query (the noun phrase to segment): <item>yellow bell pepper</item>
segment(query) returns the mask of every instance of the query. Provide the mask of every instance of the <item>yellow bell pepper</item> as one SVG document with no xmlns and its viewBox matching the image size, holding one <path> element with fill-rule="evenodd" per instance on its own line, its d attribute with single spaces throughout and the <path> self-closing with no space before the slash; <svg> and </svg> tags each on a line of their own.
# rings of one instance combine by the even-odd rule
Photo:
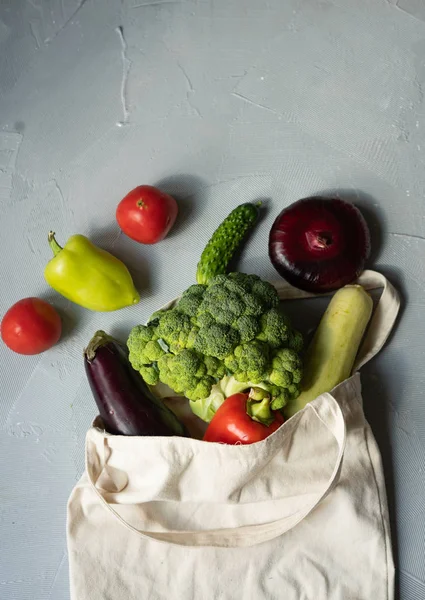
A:
<svg viewBox="0 0 425 600">
<path fill-rule="evenodd" d="M 60 294 L 75 303 L 93 311 L 113 311 L 139 302 L 140 298 L 127 267 L 116 257 L 94 245 L 88 238 L 82 235 L 75 235 L 71 236 L 63 249 L 56 241 L 54 232 L 50 232 L 48 238 L 49 243 L 55 255 L 46 266 L 44 273 L 47 283 Z"/>
</svg>

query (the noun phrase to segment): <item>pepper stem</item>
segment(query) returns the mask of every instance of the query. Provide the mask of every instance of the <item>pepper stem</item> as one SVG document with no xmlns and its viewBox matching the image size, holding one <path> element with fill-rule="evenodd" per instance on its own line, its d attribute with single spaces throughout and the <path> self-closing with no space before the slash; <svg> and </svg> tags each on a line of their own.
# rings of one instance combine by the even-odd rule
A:
<svg viewBox="0 0 425 600">
<path fill-rule="evenodd" d="M 55 238 L 55 233 L 51 230 L 48 235 L 48 242 L 55 256 L 63 249 L 57 242 Z"/>
<path fill-rule="evenodd" d="M 85 355 L 88 361 L 92 361 L 95 357 L 97 349 L 104 345 L 113 340 L 113 338 L 107 334 L 102 330 L 98 330 L 94 335 L 90 341 L 87 347 L 84 351 L 84 355 Z"/>
<path fill-rule="evenodd" d="M 250 390 L 249 394 L 249 398 L 254 401 L 260 401 L 264 399 L 265 398 L 270 398 L 270 395 L 268 391 L 263 388 L 257 387 L 252 387 Z"/>
<path fill-rule="evenodd" d="M 260 388 L 252 388 L 247 401 L 247 414 L 254 420 L 266 426 L 271 425 L 275 418 L 273 415 L 270 407 L 271 401 L 270 395 L 267 391 Z"/>
</svg>

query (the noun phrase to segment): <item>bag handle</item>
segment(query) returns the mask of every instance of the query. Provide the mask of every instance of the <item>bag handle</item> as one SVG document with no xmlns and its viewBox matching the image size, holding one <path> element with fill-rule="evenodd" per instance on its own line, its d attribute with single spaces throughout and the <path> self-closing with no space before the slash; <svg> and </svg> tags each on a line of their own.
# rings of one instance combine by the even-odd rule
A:
<svg viewBox="0 0 425 600">
<path fill-rule="evenodd" d="M 371 359 L 381 350 L 389 336 L 395 324 L 400 307 L 400 298 L 398 292 L 383 274 L 372 270 L 365 270 L 360 276 L 355 283 L 361 285 L 368 291 L 376 289 L 383 288 L 383 292 L 376 306 L 364 340 L 359 351 L 353 370 L 354 372 L 358 370 Z M 283 280 L 276 282 L 272 282 L 282 300 L 289 299 L 300 299 L 317 297 L 317 294 L 303 291 L 295 288 Z M 323 296 L 331 295 L 331 293 L 320 295 Z"/>
<path fill-rule="evenodd" d="M 201 531 L 185 530 L 169 530 L 164 532 L 146 531 L 139 530 L 128 523 L 107 501 L 101 491 L 105 481 L 108 477 L 108 467 L 107 462 L 110 452 L 107 442 L 107 435 L 103 435 L 103 457 L 99 456 L 96 443 L 91 437 L 93 431 L 97 436 L 101 435 L 99 431 L 90 430 L 86 440 L 86 470 L 91 486 L 105 507 L 122 525 L 139 536 L 177 545 L 197 547 L 201 546 L 216 547 L 246 547 L 272 540 L 291 529 L 305 518 L 332 490 L 336 485 L 339 479 L 346 440 L 346 434 L 344 418 L 339 404 L 332 395 L 324 393 L 279 429 L 281 435 L 290 434 L 298 425 L 300 420 L 308 415 L 309 410 L 320 421 L 325 425 L 337 443 L 338 451 L 332 472 L 323 489 L 319 491 L 313 500 L 296 512 L 285 517 L 265 524 L 251 525 L 234 528 L 205 530 Z M 267 443 L 267 439 L 258 444 Z M 112 487 L 117 484 L 112 481 Z M 104 482 L 99 485 L 101 479 Z"/>
</svg>

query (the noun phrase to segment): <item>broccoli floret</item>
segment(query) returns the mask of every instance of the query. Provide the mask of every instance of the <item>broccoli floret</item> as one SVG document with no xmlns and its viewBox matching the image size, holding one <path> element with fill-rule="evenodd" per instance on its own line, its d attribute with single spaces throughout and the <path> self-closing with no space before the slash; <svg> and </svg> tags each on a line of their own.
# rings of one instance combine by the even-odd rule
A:
<svg viewBox="0 0 425 600">
<path fill-rule="evenodd" d="M 165 351 L 161 346 L 156 340 L 152 340 L 147 342 L 141 355 L 141 363 L 146 364 L 152 363 L 158 360 L 165 352 Z"/>
<path fill-rule="evenodd" d="M 269 344 L 273 348 L 277 348 L 288 345 L 292 332 L 289 322 L 286 316 L 282 315 L 277 309 L 271 309 L 262 315 L 261 320 L 261 330 L 257 337 L 259 339 Z"/>
<path fill-rule="evenodd" d="M 299 353 L 303 350 L 304 342 L 303 337 L 301 333 L 297 331 L 292 331 L 292 333 L 289 340 L 289 347 L 295 351 L 295 352 Z"/>
<path fill-rule="evenodd" d="M 239 342 L 239 337 L 238 332 L 230 327 L 216 323 L 207 328 L 201 328 L 199 331 L 195 341 L 194 347 L 198 352 L 221 359 L 225 358 Z"/>
<path fill-rule="evenodd" d="M 209 280 L 208 285 L 204 287 L 210 290 L 216 285 L 220 286 L 225 285 L 228 279 L 228 275 L 223 274 L 219 274 Z"/>
<path fill-rule="evenodd" d="M 157 314 L 157 326 L 137 326 L 131 331 L 128 341 L 131 365 L 138 371 L 149 385 L 155 385 L 160 381 L 166 384 L 176 392 L 183 394 L 193 401 L 208 396 L 213 385 L 227 373 L 222 361 L 215 357 L 198 353 L 192 349 L 200 331 L 191 322 L 189 317 L 174 309 Z M 230 337 L 235 334 L 230 332 Z"/>
<path fill-rule="evenodd" d="M 201 313 L 201 308 L 196 318 L 196 324 L 201 328 L 208 328 L 216 322 L 213 316 L 208 312 L 202 311 Z"/>
<path fill-rule="evenodd" d="M 198 332 L 198 328 L 194 327 L 189 317 L 182 313 L 178 312 L 177 307 L 168 311 L 165 311 L 163 316 L 159 320 L 156 330 L 156 335 L 166 343 L 172 353 L 176 353 L 183 349 L 190 347 L 194 347 L 195 340 Z"/>
<path fill-rule="evenodd" d="M 156 385 L 159 381 L 159 373 L 157 367 L 153 365 L 148 366 L 142 365 L 139 370 L 140 373 L 145 382 L 149 385 Z"/>
<path fill-rule="evenodd" d="M 145 381 L 150 385 L 154 385 L 158 383 L 159 379 L 158 370 L 156 366 L 156 362 L 165 352 L 156 338 L 154 327 L 140 325 L 133 328 L 130 333 L 127 344 L 129 351 L 129 359 L 132 367 L 140 373 Z"/>
<path fill-rule="evenodd" d="M 201 313 L 206 312 L 210 314 L 218 324 L 231 325 L 239 317 L 245 313 L 245 302 L 241 297 L 234 293 L 228 291 L 225 286 L 216 285 L 207 291 L 204 296 L 200 309 Z"/>
<path fill-rule="evenodd" d="M 189 332 L 192 327 L 190 319 L 187 315 L 181 313 L 175 308 L 164 312 L 162 316 L 160 317 L 156 331 L 158 337 L 164 340 L 167 344 L 171 344 L 173 341 L 178 339 L 181 332 Z"/>
<path fill-rule="evenodd" d="M 260 279 L 255 281 L 252 287 L 252 293 L 256 296 L 262 299 L 264 307 L 268 309 L 276 308 L 279 303 L 279 297 L 277 291 L 274 286 L 269 283 Z"/>
<path fill-rule="evenodd" d="M 241 342 L 248 342 L 252 340 L 257 336 L 260 331 L 261 325 L 258 319 L 254 317 L 246 315 L 242 315 L 234 324 L 234 326 L 238 331 L 240 336 Z"/>
<path fill-rule="evenodd" d="M 286 388 L 291 385 L 293 381 L 291 372 L 287 371 L 281 367 L 280 363 L 279 363 L 278 359 L 273 359 L 272 366 L 272 370 L 269 375 L 269 379 L 271 383 L 277 386 Z"/>
<path fill-rule="evenodd" d="M 227 291 L 229 293 L 234 294 L 242 298 L 243 300 L 244 295 L 248 293 L 249 294 L 251 293 L 249 289 L 251 288 L 247 289 L 248 286 L 240 285 L 242 284 L 237 281 L 228 279 L 226 283 L 223 286 Z"/>
<path fill-rule="evenodd" d="M 193 348 L 197 336 L 198 328 L 194 328 L 188 331 L 184 331 L 176 332 L 169 340 L 169 349 L 171 353 L 176 353 L 183 349 L 188 348 Z"/>
<path fill-rule="evenodd" d="M 182 297 L 191 296 L 203 296 L 207 288 L 207 286 L 202 284 L 195 284 L 193 285 L 192 285 L 183 292 Z"/>
<path fill-rule="evenodd" d="M 296 399 L 300 394 L 301 393 L 300 386 L 296 384 L 293 384 L 287 387 L 291 399 Z"/>
<path fill-rule="evenodd" d="M 229 354 L 231 355 L 226 356 L 224 360 L 224 364 L 226 368 L 229 373 L 234 373 L 239 370 L 238 369 L 239 365 L 238 360 L 234 354 Z"/>
<path fill-rule="evenodd" d="M 194 401 L 202 399 L 207 397 L 210 393 L 211 389 L 215 382 L 215 381 L 212 377 L 206 376 L 198 381 L 195 387 L 191 389 L 186 391 L 185 395 L 189 400 Z"/>
<path fill-rule="evenodd" d="M 288 389 L 282 387 L 276 386 L 270 386 L 269 390 L 272 396 L 271 407 L 272 410 L 279 410 L 283 408 L 287 404 L 288 400 L 292 397 Z"/>
<path fill-rule="evenodd" d="M 131 352 L 133 348 L 133 345 L 137 345 L 141 343 L 145 343 L 154 339 L 156 339 L 155 334 L 155 328 L 150 326 L 138 325 L 131 330 L 128 340 L 127 344 Z"/>
<path fill-rule="evenodd" d="M 230 326 L 240 332 L 239 340 L 248 341 L 254 338 L 259 328 L 259 317 L 267 309 L 277 304 L 278 300 L 277 292 L 271 285 L 254 275 L 248 275 L 240 273 L 232 273 L 228 275 L 218 275 L 211 280 L 203 295 L 203 299 L 199 306 L 197 315 L 193 317 L 194 323 L 200 327 L 209 327 L 214 323 Z"/>
<path fill-rule="evenodd" d="M 196 284 L 189 287 L 183 294 L 176 307 L 177 311 L 186 315 L 190 317 L 194 317 L 197 313 L 203 299 L 203 297 L 206 287 L 205 285 L 196 285 Z"/>
<path fill-rule="evenodd" d="M 235 283 L 246 292 L 251 293 L 254 284 L 258 281 L 260 281 L 259 277 L 255 275 L 236 272 L 232 272 L 227 276 L 229 289 L 231 289 L 232 283 Z"/>
<path fill-rule="evenodd" d="M 194 317 L 197 313 L 200 306 L 202 302 L 202 296 L 198 295 L 189 295 L 181 298 L 176 307 L 179 312 L 184 314 L 190 317 Z"/>
<path fill-rule="evenodd" d="M 253 295 L 246 295 L 244 301 L 245 299 L 245 314 L 249 316 L 253 316 L 258 318 L 264 313 L 265 307 L 264 303 L 261 297 L 258 297 L 252 294 Z"/>
<path fill-rule="evenodd" d="M 135 370 L 140 370 L 140 367 L 144 364 L 148 364 L 152 362 L 151 360 L 146 358 L 145 351 L 147 345 L 156 342 L 154 342 L 155 334 L 155 330 L 153 327 L 140 325 L 133 328 L 130 333 L 127 343 L 129 351 L 129 360 Z"/>
<path fill-rule="evenodd" d="M 275 352 L 274 357 L 279 359 L 283 368 L 291 372 L 293 376 L 293 381 L 296 383 L 300 383 L 302 376 L 302 362 L 300 356 L 293 350 L 289 348 L 282 348 Z"/>
<path fill-rule="evenodd" d="M 302 366 L 301 359 L 295 351 L 289 348 L 282 348 L 274 353 L 272 361 L 272 369 L 269 376 L 271 383 L 280 387 L 289 388 L 292 384 L 296 384 L 300 383 L 302 375 Z"/>
<path fill-rule="evenodd" d="M 245 381 L 249 381 L 253 383 L 259 383 L 267 378 L 269 362 L 269 348 L 261 342 L 256 340 L 251 342 L 245 343 L 240 345 L 235 348 L 233 355 L 226 357 L 225 364 L 229 371 L 233 372 L 235 379 L 241 382 Z"/>
<path fill-rule="evenodd" d="M 159 324 L 159 319 L 163 316 L 166 311 L 162 309 L 161 309 L 152 314 L 148 321 L 147 325 L 150 327 L 155 327 Z"/>
<path fill-rule="evenodd" d="M 191 400 L 196 400 L 209 394 L 215 381 L 211 376 L 207 375 L 207 367 L 203 361 L 203 357 L 193 350 L 186 349 L 176 354 L 165 354 L 158 360 L 159 376 L 161 381 L 170 387 L 176 392 L 184 395 Z"/>
<path fill-rule="evenodd" d="M 181 337 L 181 344 L 183 344 L 183 339 L 185 344 L 181 347 L 185 347 L 189 349 L 194 349 L 195 343 L 198 336 L 199 330 L 197 327 L 193 326 L 187 335 Z"/>
<path fill-rule="evenodd" d="M 204 362 L 206 366 L 208 375 L 217 379 L 220 379 L 225 376 L 226 372 L 225 366 L 223 362 L 217 358 L 212 356 L 204 356 Z"/>
</svg>

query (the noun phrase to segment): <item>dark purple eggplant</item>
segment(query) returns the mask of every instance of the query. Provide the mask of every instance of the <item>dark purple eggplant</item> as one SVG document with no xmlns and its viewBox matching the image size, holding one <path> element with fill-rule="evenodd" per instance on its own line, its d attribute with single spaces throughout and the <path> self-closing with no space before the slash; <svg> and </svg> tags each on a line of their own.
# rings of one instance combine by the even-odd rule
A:
<svg viewBox="0 0 425 600">
<path fill-rule="evenodd" d="M 187 436 L 186 430 L 171 410 L 155 397 L 141 376 L 134 370 L 129 362 L 127 348 L 103 331 L 97 331 L 84 351 L 85 368 L 90 386 L 106 430 L 112 434 L 132 436 Z"/>
</svg>

